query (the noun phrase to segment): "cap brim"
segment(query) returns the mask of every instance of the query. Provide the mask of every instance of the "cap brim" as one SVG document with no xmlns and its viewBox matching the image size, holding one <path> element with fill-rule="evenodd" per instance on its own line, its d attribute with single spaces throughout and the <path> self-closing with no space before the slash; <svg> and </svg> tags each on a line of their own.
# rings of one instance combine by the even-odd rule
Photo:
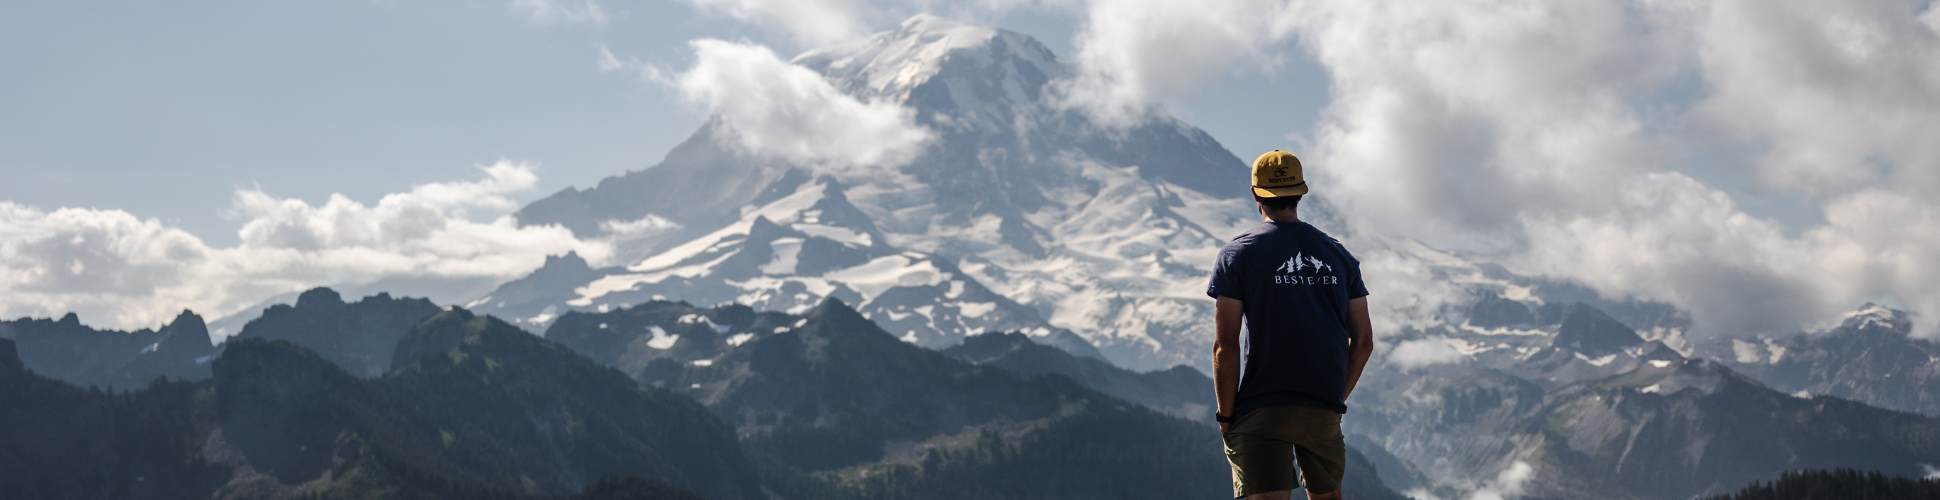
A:
<svg viewBox="0 0 1940 500">
<path fill-rule="evenodd" d="M 1254 195 L 1261 198 L 1274 198 L 1298 196 L 1302 196 L 1307 194 L 1309 190 L 1305 184 L 1301 184 L 1296 186 L 1273 188 L 1262 188 L 1256 187 L 1252 188 Z"/>
</svg>

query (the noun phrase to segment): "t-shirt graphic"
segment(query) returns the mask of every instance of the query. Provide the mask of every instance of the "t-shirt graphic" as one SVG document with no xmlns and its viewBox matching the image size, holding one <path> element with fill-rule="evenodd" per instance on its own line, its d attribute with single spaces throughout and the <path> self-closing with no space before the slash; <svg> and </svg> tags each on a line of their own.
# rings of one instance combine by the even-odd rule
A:
<svg viewBox="0 0 1940 500">
<path fill-rule="evenodd" d="M 1345 413 L 1344 395 L 1349 357 L 1348 301 L 1368 295 L 1357 261 L 1338 241 L 1305 222 L 1268 223 L 1237 236 L 1219 254 L 1208 289 L 1208 296 L 1233 298 L 1243 301 L 1244 326 L 1242 375 L 1235 413 L 1281 404 L 1298 404 L 1324 407 Z"/>
</svg>

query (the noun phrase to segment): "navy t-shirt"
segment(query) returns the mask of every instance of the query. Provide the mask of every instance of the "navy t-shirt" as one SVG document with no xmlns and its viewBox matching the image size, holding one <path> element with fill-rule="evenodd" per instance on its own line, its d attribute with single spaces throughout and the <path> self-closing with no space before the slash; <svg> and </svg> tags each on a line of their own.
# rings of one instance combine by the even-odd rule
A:
<svg viewBox="0 0 1940 500">
<path fill-rule="evenodd" d="M 1242 349 L 1243 363 L 1234 416 L 1262 407 L 1290 404 L 1324 407 L 1345 414 L 1344 396 L 1350 356 L 1349 300 L 1368 295 L 1357 261 L 1338 241 L 1305 222 L 1267 222 L 1233 239 L 1218 255 L 1208 290 L 1210 296 L 1242 300 L 1246 331 Z"/>
</svg>

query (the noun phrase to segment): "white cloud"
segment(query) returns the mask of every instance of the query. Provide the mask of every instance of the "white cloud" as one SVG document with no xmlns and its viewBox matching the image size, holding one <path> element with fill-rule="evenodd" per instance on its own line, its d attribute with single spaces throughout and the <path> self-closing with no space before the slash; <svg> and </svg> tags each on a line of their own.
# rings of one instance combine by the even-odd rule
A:
<svg viewBox="0 0 1940 500">
<path fill-rule="evenodd" d="M 785 33 L 801 44 L 818 45 L 848 40 L 866 34 L 874 19 L 871 13 L 882 13 L 864 0 L 687 0 L 699 10 L 728 16 L 749 24 Z"/>
<path fill-rule="evenodd" d="M 92 324 L 121 328 L 153 327 L 185 307 L 214 317 L 235 312 L 269 296 L 321 285 L 346 285 L 400 278 L 512 278 L 538 267 L 547 255 L 576 251 L 597 263 L 612 253 L 606 242 L 576 240 L 568 230 L 553 226 L 519 227 L 508 214 L 516 205 L 510 195 L 531 189 L 537 181 L 529 165 L 501 162 L 483 167 L 484 178 L 469 182 L 423 184 L 368 205 L 335 194 L 319 206 L 297 199 L 278 198 L 256 190 L 240 190 L 230 211 L 241 219 L 239 245 L 215 248 L 183 230 L 117 210 L 65 208 L 50 212 L 0 201 L 0 288 L 10 291 L 0 299 L 0 317 L 57 316 L 73 310 Z"/>
<path fill-rule="evenodd" d="M 597 0 L 512 0 L 511 8 L 535 22 L 543 24 L 584 23 L 604 26 L 609 20 L 608 13 Z"/>
<path fill-rule="evenodd" d="M 1500 472 L 1498 476 L 1475 491 L 1471 492 L 1467 498 L 1471 500 L 1504 500 L 1522 496 L 1527 485 L 1534 476 L 1534 468 L 1528 463 L 1518 460 Z"/>
<path fill-rule="evenodd" d="M 1829 196 L 1884 183 L 1914 187 L 1929 192 L 1940 188 L 1940 140 L 1933 140 L 1932 126 L 1940 119 L 1940 49 L 1940 30 L 1935 26 L 1940 8 L 1929 4 L 1922 16 L 1912 3 L 1900 1 L 1805 1 L 1774 10 L 1765 2 L 1734 0 L 1713 3 L 1711 10 L 1694 22 L 1700 39 L 1698 48 L 1704 76 L 1713 91 L 1698 110 L 1706 122 L 1765 149 L 1750 163 L 1762 179 L 1772 186 L 1819 196 Z"/>
<path fill-rule="evenodd" d="M 600 224 L 603 233 L 633 238 L 656 235 L 680 229 L 681 224 L 653 214 L 648 214 L 639 219 L 629 221 L 617 220 L 607 220 Z"/>
<path fill-rule="evenodd" d="M 154 219 L 140 219 L 123 211 L 67 208 L 46 212 L 8 202 L 0 202 L 0 288 L 8 291 L 0 297 L 0 317 L 10 318 L 31 314 L 54 317 L 71 310 L 83 310 L 127 326 L 153 326 L 181 307 L 140 304 L 126 298 L 139 294 L 154 299 L 185 301 L 195 297 L 178 286 L 201 277 L 201 265 L 218 257 L 221 253 L 185 231 L 166 226 Z"/>
<path fill-rule="evenodd" d="M 1369 291 L 1379 296 L 1369 302 L 1371 311 L 1377 322 L 1376 329 L 1429 329 L 1447 322 L 1444 312 L 1453 306 L 1466 304 L 1472 300 L 1472 292 L 1462 285 L 1437 274 L 1430 264 L 1435 259 L 1423 257 L 1420 253 L 1432 251 L 1406 241 L 1364 236 L 1348 241 L 1360 260 Z M 1411 249 L 1417 252 L 1403 252 Z"/>
<path fill-rule="evenodd" d="M 1425 366 L 1455 362 L 1465 358 L 1453 340 L 1438 335 L 1425 338 L 1403 341 L 1396 345 L 1389 354 L 1388 360 L 1398 365 L 1406 371 Z"/>
<path fill-rule="evenodd" d="M 614 251 L 609 260 L 621 262 L 634 262 L 651 256 L 651 251 L 666 238 L 675 234 L 683 226 L 676 222 L 654 214 L 647 214 L 640 218 L 633 220 L 607 220 L 600 223 L 602 241 L 611 245 Z"/>
<path fill-rule="evenodd" d="M 694 66 L 668 80 L 686 99 L 710 109 L 728 129 L 732 144 L 753 154 L 836 168 L 898 165 L 911 159 L 934 137 L 931 132 L 915 123 L 913 112 L 893 102 L 860 100 L 839 91 L 820 74 L 781 59 L 765 46 L 708 39 L 690 41 L 698 59 Z"/>
<path fill-rule="evenodd" d="M 1296 14 L 1288 0 L 1211 0 L 1192 2 L 1166 2 L 1143 0 L 980 0 L 972 2 L 943 2 L 931 0 L 687 0 L 699 10 L 728 16 L 761 29 L 780 33 L 805 46 L 820 46 L 857 39 L 920 12 L 962 19 L 991 19 L 1022 10 L 1075 12 L 1086 20 L 1075 41 L 1078 77 L 1061 83 L 1059 94 L 1064 104 L 1088 113 L 1100 123 L 1112 127 L 1136 126 L 1152 116 L 1158 103 L 1188 97 L 1206 83 L 1228 75 L 1237 63 L 1247 63 L 1246 70 L 1273 71 L 1282 55 L 1273 48 L 1285 45 L 1293 33 L 1289 19 Z"/>
<path fill-rule="evenodd" d="M 1633 22 L 1624 5 L 1612 2 L 1493 4 L 1485 2 L 1439 2 L 1425 5 L 1320 1 L 1300 3 L 1295 21 L 1303 41 L 1332 77 L 1334 94 L 1316 136 L 1318 144 L 1309 161 L 1320 194 L 1340 201 L 1348 212 L 1377 231 L 1443 242 L 1514 228 L 1524 206 L 1571 214 L 1600 209 L 1614 181 L 1663 163 L 1640 115 L 1625 106 L 1627 97 L 1670 80 L 1679 65 L 1672 36 L 1652 38 Z"/>
<path fill-rule="evenodd" d="M 1602 2 L 1446 2 L 1415 4 L 1315 0 L 1296 3 L 1294 23 L 1303 44 L 1329 73 L 1334 95 L 1306 158 L 1318 193 L 1337 203 L 1357 230 L 1405 236 L 1500 256 L 1516 270 L 1583 281 L 1605 295 L 1668 301 L 1693 312 L 1703 332 L 1785 331 L 1822 320 L 1864 301 L 1883 298 L 1927 311 L 1940 306 L 1940 233 L 1934 204 L 1920 194 L 1940 186 L 1940 146 L 1920 124 L 1940 121 L 1940 78 L 1933 78 L 1938 37 L 1899 2 L 1830 2 L 1801 9 L 1761 9 L 1732 3 Z M 1736 160 L 1770 183 L 1823 197 L 1824 225 L 1793 228 L 1748 214 L 1727 191 L 1698 179 L 1709 178 L 1694 151 L 1719 151 L 1720 132 L 1748 145 Z"/>
<path fill-rule="evenodd" d="M 1157 2 L 1141 0 L 1091 0 L 1086 8 L 1086 23 L 1076 39 L 1078 76 L 1060 89 L 1064 102 L 1082 109 L 1107 126 L 1133 126 L 1149 118 L 1159 102 L 1185 97 L 1206 83 L 1227 75 L 1236 68 L 1269 69 L 1276 66 L 1280 56 L 1269 48 L 1284 42 L 1293 32 L 1285 18 L 1291 14 L 1286 0 L 1225 0 L 1186 2 Z"/>
<path fill-rule="evenodd" d="M 597 65 L 601 72 L 606 73 L 620 71 L 634 65 L 620 59 L 613 53 L 607 45 L 603 44 L 597 45 L 598 53 Z"/>
</svg>

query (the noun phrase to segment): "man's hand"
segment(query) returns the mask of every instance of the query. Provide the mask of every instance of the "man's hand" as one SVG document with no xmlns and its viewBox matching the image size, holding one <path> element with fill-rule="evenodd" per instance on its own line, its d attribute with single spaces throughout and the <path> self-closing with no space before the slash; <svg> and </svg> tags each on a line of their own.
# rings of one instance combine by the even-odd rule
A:
<svg viewBox="0 0 1940 500">
<path fill-rule="evenodd" d="M 1243 310 L 1243 302 L 1238 299 L 1222 296 L 1217 299 L 1216 308 L 1216 337 L 1214 345 L 1213 371 L 1216 396 L 1216 410 L 1217 415 L 1232 416 L 1238 388 L 1240 361 L 1240 333 Z M 1226 423 L 1220 423 L 1222 433 L 1227 431 L 1230 426 Z"/>
<path fill-rule="evenodd" d="M 1229 432 L 1229 428 L 1230 424 L 1226 423 L 1219 423 L 1218 425 L 1221 433 L 1222 434 Z"/>
</svg>

